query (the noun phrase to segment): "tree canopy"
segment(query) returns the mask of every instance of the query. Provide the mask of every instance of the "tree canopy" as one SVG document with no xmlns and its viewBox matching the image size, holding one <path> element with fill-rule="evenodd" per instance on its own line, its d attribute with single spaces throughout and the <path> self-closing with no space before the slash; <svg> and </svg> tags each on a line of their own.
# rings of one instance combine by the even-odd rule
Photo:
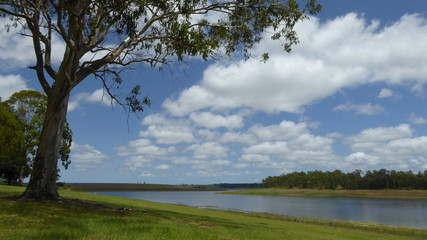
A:
<svg viewBox="0 0 427 240">
<path fill-rule="evenodd" d="M 148 98 L 138 98 L 142 88 L 137 84 L 124 99 L 113 93 L 112 89 L 123 82 L 119 74 L 130 65 L 138 62 L 159 67 L 172 61 L 181 61 L 187 57 L 200 56 L 205 60 L 219 53 L 230 55 L 237 51 L 247 58 L 249 54 L 248 50 L 261 40 L 265 31 L 270 31 L 272 39 L 282 39 L 284 51 L 290 51 L 292 45 L 298 43 L 297 35 L 293 28 L 298 21 L 319 12 L 321 7 L 316 0 L 183 0 L 176 1 L 166 0 L 46 0 L 34 1 L 0 0 L 0 12 L 11 19 L 10 27 L 22 27 L 22 34 L 32 38 L 37 62 L 31 68 L 35 70 L 39 82 L 48 97 L 47 115 L 44 121 L 40 144 L 37 149 L 32 176 L 24 197 L 34 199 L 58 199 L 54 177 L 60 146 L 60 141 L 66 117 L 68 101 L 71 90 L 91 75 L 101 80 L 102 85 L 111 98 L 130 111 L 142 111 L 150 102 Z M 62 60 L 59 64 L 52 61 L 54 38 L 59 38 L 65 45 Z"/>
<path fill-rule="evenodd" d="M 25 161 L 23 157 L 22 147 L 24 142 L 23 128 L 23 124 L 13 113 L 9 106 L 0 101 L 0 177 L 6 179 L 7 183 L 12 184 L 18 179 L 22 168 L 27 166 Z"/>
<path fill-rule="evenodd" d="M 344 173 L 340 170 L 321 172 L 323 171 L 295 172 L 278 176 L 271 176 L 263 179 L 263 186 L 268 187 L 297 188 L 322 189 L 347 189 L 351 190 L 358 189 L 427 189 L 427 171 L 416 173 L 411 172 L 413 171 L 401 171 L 381 169 L 380 170 L 366 171 L 357 170 L 348 173 Z"/>
<path fill-rule="evenodd" d="M 2 111 L 3 117 L 7 117 L 6 112 L 8 115 L 12 114 L 13 118 L 9 115 L 9 119 L 15 119 L 19 123 L 18 127 L 7 127 L 10 131 L 14 131 L 15 136 L 21 136 L 20 140 L 20 144 L 16 144 L 12 141 L 7 141 L 2 144 L 5 148 L 15 149 L 13 151 L 20 154 L 12 157 L 10 154 L 2 166 L 9 168 L 11 172 L 13 171 L 8 179 L 9 184 L 16 182 L 19 178 L 19 182 L 23 182 L 21 180 L 29 175 L 39 142 L 43 121 L 46 113 L 47 105 L 47 96 L 37 91 L 31 90 L 22 90 L 22 91 L 15 93 L 6 101 L 2 103 L 7 110 L 7 112 Z M 70 163 L 70 148 L 72 140 L 72 132 L 67 122 L 66 124 L 61 143 L 60 156 L 59 158 L 66 169 Z"/>
</svg>

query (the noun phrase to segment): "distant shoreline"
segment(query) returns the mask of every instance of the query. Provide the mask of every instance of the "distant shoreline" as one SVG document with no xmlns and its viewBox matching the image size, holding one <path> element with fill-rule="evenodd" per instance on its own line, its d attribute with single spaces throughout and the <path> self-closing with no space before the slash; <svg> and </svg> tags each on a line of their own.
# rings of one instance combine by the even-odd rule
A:
<svg viewBox="0 0 427 240">
<path fill-rule="evenodd" d="M 217 191 L 226 190 L 223 188 L 221 188 L 214 185 L 177 185 L 155 184 L 148 184 L 116 183 L 64 183 L 59 186 L 63 189 L 84 192 L 110 192 L 131 191 Z"/>
<path fill-rule="evenodd" d="M 326 190 L 304 189 L 291 189 L 269 188 L 264 188 L 260 189 L 252 189 L 229 192 L 226 192 L 222 194 L 245 195 L 254 195 L 277 196 L 283 196 L 306 197 L 331 197 L 354 198 L 370 198 L 393 199 L 427 199 L 427 190 Z"/>
</svg>

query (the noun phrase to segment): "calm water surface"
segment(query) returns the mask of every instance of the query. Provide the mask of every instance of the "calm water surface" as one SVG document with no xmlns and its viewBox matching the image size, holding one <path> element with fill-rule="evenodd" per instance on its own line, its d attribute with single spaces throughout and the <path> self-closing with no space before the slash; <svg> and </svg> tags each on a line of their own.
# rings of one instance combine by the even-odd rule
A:
<svg viewBox="0 0 427 240">
<path fill-rule="evenodd" d="M 139 199 L 164 203 L 186 205 L 191 206 L 255 212 L 264 212 L 283 215 L 299 217 L 333 219 L 362 222 L 371 222 L 389 225 L 414 227 L 427 229 L 427 200 L 405 200 L 383 199 L 340 198 L 295 197 L 275 196 L 257 196 L 231 195 L 215 194 L 218 192 L 206 192 L 103 192 L 98 194 Z"/>
</svg>

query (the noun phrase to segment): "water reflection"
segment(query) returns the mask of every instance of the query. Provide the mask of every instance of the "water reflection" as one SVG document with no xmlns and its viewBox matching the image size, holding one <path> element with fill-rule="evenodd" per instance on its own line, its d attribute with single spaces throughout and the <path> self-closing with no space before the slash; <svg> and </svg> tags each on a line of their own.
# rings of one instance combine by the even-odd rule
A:
<svg viewBox="0 0 427 240">
<path fill-rule="evenodd" d="M 215 208 L 257 212 L 264 212 L 299 217 L 334 219 L 363 222 L 374 222 L 388 225 L 405 226 L 420 228 L 427 228 L 427 200 L 405 200 L 383 199 L 341 198 L 299 197 L 267 196 L 248 196 L 215 194 L 218 192 L 104 192 L 99 194 L 132 198 L 165 203 L 186 205 L 200 207 L 211 207 Z"/>
</svg>

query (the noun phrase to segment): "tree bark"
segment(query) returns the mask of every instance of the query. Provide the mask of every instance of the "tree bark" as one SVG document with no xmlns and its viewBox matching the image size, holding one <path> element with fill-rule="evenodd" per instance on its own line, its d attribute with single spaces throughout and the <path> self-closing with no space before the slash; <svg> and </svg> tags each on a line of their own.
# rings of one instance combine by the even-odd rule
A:
<svg viewBox="0 0 427 240">
<path fill-rule="evenodd" d="M 47 200 L 57 200 L 59 196 L 56 183 L 57 175 L 57 165 L 60 146 L 64 125 L 66 118 L 68 103 L 71 87 L 66 84 L 58 84 L 58 80 L 51 90 L 48 96 L 48 105 L 40 137 L 39 145 L 36 154 L 33 164 L 33 168 L 31 177 L 26 189 L 22 196 L 23 199 L 28 199 L 40 201 Z"/>
</svg>

